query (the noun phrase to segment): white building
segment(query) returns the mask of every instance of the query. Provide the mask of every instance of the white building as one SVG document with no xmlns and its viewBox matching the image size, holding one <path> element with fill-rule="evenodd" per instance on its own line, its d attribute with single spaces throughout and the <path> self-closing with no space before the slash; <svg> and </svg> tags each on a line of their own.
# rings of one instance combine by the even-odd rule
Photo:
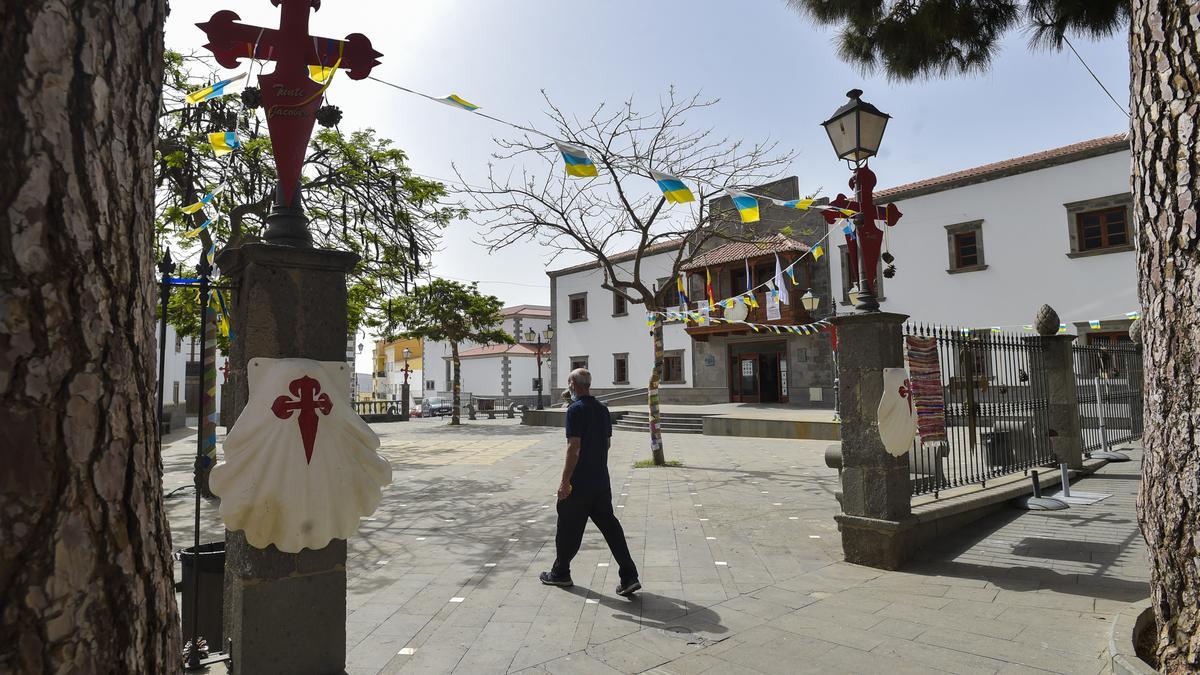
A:
<svg viewBox="0 0 1200 675">
<path fill-rule="evenodd" d="M 632 305 L 616 294 L 602 288 L 603 274 L 599 263 L 593 262 L 548 272 L 551 285 L 551 304 L 554 314 L 553 367 L 547 383 L 547 391 L 560 392 L 566 385 L 566 376 L 576 368 L 585 367 L 592 373 L 592 389 L 598 396 L 624 389 L 639 389 L 647 387 L 653 364 L 653 338 L 646 324 L 646 313 L 642 305 Z M 692 342 L 680 321 L 664 325 L 664 373 L 660 388 L 685 396 L 693 389 Z M 658 288 L 675 289 L 671 275 L 672 263 L 682 242 L 674 239 L 648 248 L 641 262 L 642 279 L 656 279 Z M 619 269 L 631 268 L 636 252 L 631 251 L 611 257 Z"/>
<path fill-rule="evenodd" d="M 166 347 L 163 362 L 163 414 L 173 431 L 187 424 L 187 418 L 197 416 L 200 397 L 202 358 L 199 339 L 179 336 L 174 326 L 167 324 Z M 226 371 L 228 367 L 228 358 L 218 349 L 215 354 L 217 370 L 216 409 L 221 411 L 222 386 L 226 381 Z M 154 334 L 157 341 L 158 330 Z"/>
<path fill-rule="evenodd" d="M 1131 321 L 1124 314 L 1138 309 L 1128 143 L 1123 134 L 1091 140 L 892 188 L 876 193 L 876 204 L 895 203 L 904 216 L 888 235 L 898 274 L 884 282 L 882 310 L 910 315 L 915 320 L 968 328 L 1000 327 L 1021 332 L 1042 304 L 1051 304 L 1071 332 L 1092 336 L 1086 340 L 1108 339 L 1125 334 Z M 849 285 L 843 256 L 832 256 L 833 274 L 844 298 Z M 1101 320 L 1099 331 L 1089 328 L 1091 320 Z"/>
<path fill-rule="evenodd" d="M 536 336 L 543 336 L 543 377 L 548 379 L 550 365 L 545 357 L 550 347 L 544 336 L 552 318 L 549 306 L 519 305 L 503 309 L 501 328 L 517 340 L 519 344 L 484 346 L 468 342 L 459 345 L 461 391 L 479 398 L 515 400 L 520 403 L 533 403 L 535 395 L 534 381 L 537 376 L 537 340 L 528 340 L 528 333 L 532 330 Z M 449 343 L 425 341 L 422 351 L 422 376 L 425 396 L 448 396 L 452 390 L 452 355 Z M 546 382 L 544 391 L 548 396 L 550 383 Z"/>
</svg>

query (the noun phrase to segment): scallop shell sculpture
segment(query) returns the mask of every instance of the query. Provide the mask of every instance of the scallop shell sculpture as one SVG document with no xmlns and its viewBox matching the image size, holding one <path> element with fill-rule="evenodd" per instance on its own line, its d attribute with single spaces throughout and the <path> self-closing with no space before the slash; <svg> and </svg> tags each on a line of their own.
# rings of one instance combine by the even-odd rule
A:
<svg viewBox="0 0 1200 675">
<path fill-rule="evenodd" d="M 380 440 L 350 405 L 349 376 L 344 362 L 322 362 L 305 359 L 279 359 L 257 358 L 248 363 L 249 402 L 226 437 L 223 448 L 225 460 L 212 469 L 210 484 L 213 492 L 221 498 L 219 512 L 229 530 L 243 530 L 248 543 L 260 549 L 272 544 L 285 553 L 296 553 L 305 548 L 322 549 L 333 539 L 346 539 L 357 530 L 360 519 L 374 512 L 380 501 L 382 487 L 391 482 L 391 466 L 376 453 Z"/>
<path fill-rule="evenodd" d="M 1142 337 L 1142 324 L 1140 319 L 1137 319 L 1132 322 L 1128 331 L 1130 339 L 1134 344 L 1140 344 Z"/>
<path fill-rule="evenodd" d="M 1060 320 L 1055 310 L 1046 303 L 1038 311 L 1034 320 L 1034 327 L 1039 336 L 1052 336 L 1058 334 L 1060 327 Z"/>
</svg>

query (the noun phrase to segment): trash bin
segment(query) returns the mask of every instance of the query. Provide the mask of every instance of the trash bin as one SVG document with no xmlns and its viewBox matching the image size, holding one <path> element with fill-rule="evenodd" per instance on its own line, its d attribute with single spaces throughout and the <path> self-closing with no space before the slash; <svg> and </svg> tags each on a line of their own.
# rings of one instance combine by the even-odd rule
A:
<svg viewBox="0 0 1200 675">
<path fill-rule="evenodd" d="M 981 434 L 988 464 L 992 467 L 1007 467 L 1013 464 L 1013 449 L 1011 439 L 1011 432 L 1006 430 L 994 430 Z"/>
<path fill-rule="evenodd" d="M 223 602 L 225 550 L 225 541 L 200 544 L 198 557 L 193 546 L 179 551 L 182 568 L 181 591 L 182 595 L 183 643 L 189 642 L 197 634 L 204 638 L 211 652 L 224 651 L 223 618 Z M 194 576 L 198 569 L 199 577 L 198 597 Z M 194 609 L 199 631 L 193 631 Z"/>
</svg>

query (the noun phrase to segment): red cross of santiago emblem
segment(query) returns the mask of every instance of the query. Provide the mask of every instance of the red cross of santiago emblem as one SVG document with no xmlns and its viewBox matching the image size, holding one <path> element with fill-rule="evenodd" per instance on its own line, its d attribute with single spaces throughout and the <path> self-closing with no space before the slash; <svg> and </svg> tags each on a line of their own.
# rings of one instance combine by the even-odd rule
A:
<svg viewBox="0 0 1200 675">
<path fill-rule="evenodd" d="M 277 397 L 271 407 L 272 412 L 280 419 L 290 419 L 293 412 L 299 411 L 298 422 L 306 456 L 306 464 L 310 464 L 319 422 L 317 410 L 327 417 L 332 410 L 332 403 L 328 394 L 322 393 L 320 383 L 315 379 L 305 376 L 289 382 L 288 388 L 295 400 L 285 395 Z"/>
<path fill-rule="evenodd" d="M 899 395 L 907 401 L 910 414 L 911 416 L 912 410 L 911 387 L 910 380 L 906 378 L 898 391 Z"/>
</svg>

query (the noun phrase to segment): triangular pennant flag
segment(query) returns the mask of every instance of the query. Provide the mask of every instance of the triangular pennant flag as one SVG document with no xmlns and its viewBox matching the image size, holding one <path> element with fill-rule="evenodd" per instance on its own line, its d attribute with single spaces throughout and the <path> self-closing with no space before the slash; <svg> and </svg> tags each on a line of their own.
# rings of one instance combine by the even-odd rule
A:
<svg viewBox="0 0 1200 675">
<path fill-rule="evenodd" d="M 574 177 L 594 177 L 598 175 L 597 168 L 584 147 L 561 141 L 555 142 L 564 160 L 567 174 Z"/>
<path fill-rule="evenodd" d="M 686 203 L 695 201 L 695 197 L 691 190 L 678 178 L 672 175 L 651 170 L 649 172 L 651 178 L 656 182 L 663 193 L 667 202 L 672 203 Z"/>
<path fill-rule="evenodd" d="M 197 104 L 224 95 L 224 91 L 227 86 L 246 77 L 246 73 L 242 73 L 234 77 L 220 81 L 212 85 L 186 95 L 186 99 L 189 104 Z"/>
<path fill-rule="evenodd" d="M 734 206 L 738 212 L 742 223 L 751 223 L 760 221 L 759 205 L 757 199 L 745 193 L 729 189 L 724 190 L 731 199 Z"/>
<path fill-rule="evenodd" d="M 481 107 L 467 101 L 456 94 L 450 94 L 444 97 L 436 99 L 438 101 L 450 106 L 472 112 L 477 110 Z"/>
<path fill-rule="evenodd" d="M 214 152 L 217 156 L 222 156 L 230 153 L 240 147 L 240 141 L 235 131 L 209 133 L 208 138 L 211 146 Z"/>
<path fill-rule="evenodd" d="M 220 184 L 202 197 L 198 202 L 182 208 L 182 211 L 186 214 L 192 214 L 197 212 L 212 201 L 214 197 L 224 191 L 226 185 Z"/>
</svg>

